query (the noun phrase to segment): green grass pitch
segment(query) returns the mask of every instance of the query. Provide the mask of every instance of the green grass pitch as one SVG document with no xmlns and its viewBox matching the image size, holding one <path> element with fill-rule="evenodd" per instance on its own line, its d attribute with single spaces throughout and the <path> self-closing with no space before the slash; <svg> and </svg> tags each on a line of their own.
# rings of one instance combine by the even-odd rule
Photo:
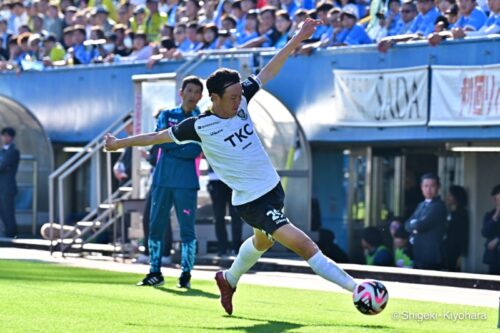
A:
<svg viewBox="0 0 500 333">
<path fill-rule="evenodd" d="M 498 314 L 496 309 L 396 299 L 390 299 L 387 307 L 382 314 L 375 316 L 364 316 L 355 309 L 348 294 L 282 288 L 264 287 L 242 284 L 235 295 L 233 316 L 226 316 L 219 304 L 218 293 L 214 281 L 194 280 L 192 289 L 188 291 L 177 289 L 173 278 L 167 278 L 166 286 L 159 289 L 134 286 L 142 275 L 75 268 L 54 264 L 23 261 L 0 260 L 0 332 L 177 332 L 269 332 L 273 333 L 292 332 L 452 332 L 483 333 L 500 331 L 496 329 Z M 457 320 L 452 320 L 451 315 L 463 316 Z M 438 314 L 439 318 L 426 318 L 434 315 Z M 410 316 L 414 319 L 408 320 L 401 318 Z M 476 313 L 480 318 L 472 318 Z"/>
</svg>

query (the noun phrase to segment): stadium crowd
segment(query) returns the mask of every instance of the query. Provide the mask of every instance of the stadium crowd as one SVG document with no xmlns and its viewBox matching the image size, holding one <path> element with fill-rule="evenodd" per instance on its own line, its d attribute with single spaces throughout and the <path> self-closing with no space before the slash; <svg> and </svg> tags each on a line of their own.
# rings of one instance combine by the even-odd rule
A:
<svg viewBox="0 0 500 333">
<path fill-rule="evenodd" d="M 282 48 L 308 16 L 322 21 L 314 35 L 296 52 L 308 54 L 317 48 L 333 47 L 377 43 L 380 51 L 385 52 L 396 43 L 428 38 L 430 45 L 436 45 L 444 39 L 500 33 L 500 0 L 403 0 L 334 0 L 298 0 L 172 0 L 87 0 L 0 0 L 0 70 L 42 70 L 47 67 L 99 63 L 125 63 L 145 60 L 149 66 L 162 59 L 176 59 L 196 54 L 200 50 L 240 49 L 262 47 Z"/>
</svg>

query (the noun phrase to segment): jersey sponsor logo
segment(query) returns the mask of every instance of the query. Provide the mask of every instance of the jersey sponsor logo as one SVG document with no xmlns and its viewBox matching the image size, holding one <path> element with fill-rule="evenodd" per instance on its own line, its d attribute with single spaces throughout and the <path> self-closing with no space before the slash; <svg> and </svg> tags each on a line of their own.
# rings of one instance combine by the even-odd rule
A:
<svg viewBox="0 0 500 333">
<path fill-rule="evenodd" d="M 209 133 L 210 136 L 213 136 L 218 134 L 224 131 L 222 130 L 224 129 L 220 129 Z"/>
<path fill-rule="evenodd" d="M 287 219 L 282 211 L 275 209 L 271 209 L 273 210 L 269 210 L 266 214 L 266 216 L 270 216 L 274 223 L 278 224 L 287 221 Z"/>
<path fill-rule="evenodd" d="M 208 127 L 221 123 L 218 121 L 214 121 L 216 122 L 212 122 L 207 124 L 197 126 L 197 128 L 198 130 Z"/>
<path fill-rule="evenodd" d="M 238 117 L 242 119 L 243 120 L 247 120 L 248 116 L 246 112 L 242 109 L 239 109 L 237 113 Z"/>
<path fill-rule="evenodd" d="M 250 124 L 247 123 L 237 131 L 232 134 L 224 139 L 225 142 L 230 142 L 232 146 L 232 147 L 236 147 L 237 143 L 237 142 L 241 143 L 251 135 L 255 132 L 251 128 Z"/>
</svg>

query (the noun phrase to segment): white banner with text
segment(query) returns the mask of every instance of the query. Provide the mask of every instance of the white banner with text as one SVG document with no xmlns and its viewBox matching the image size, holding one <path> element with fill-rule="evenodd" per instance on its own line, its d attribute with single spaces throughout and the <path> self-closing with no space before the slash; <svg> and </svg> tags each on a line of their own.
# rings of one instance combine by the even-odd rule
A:
<svg viewBox="0 0 500 333">
<path fill-rule="evenodd" d="M 500 65 L 494 65 L 490 66 L 432 66 L 432 80 L 431 113 L 429 126 L 467 126 L 500 125 Z"/>
<path fill-rule="evenodd" d="M 429 94 L 428 71 L 428 66 L 415 67 L 389 70 L 366 70 L 361 71 L 339 70 L 333 70 L 334 80 L 335 124 L 349 126 L 391 127 L 396 126 L 411 126 L 426 125 L 428 116 L 428 98 Z"/>
</svg>

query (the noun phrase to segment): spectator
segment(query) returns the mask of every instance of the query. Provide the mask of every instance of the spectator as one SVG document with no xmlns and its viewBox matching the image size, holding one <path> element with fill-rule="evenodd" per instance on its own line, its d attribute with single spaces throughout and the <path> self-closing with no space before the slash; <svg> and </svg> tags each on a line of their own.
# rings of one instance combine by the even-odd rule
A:
<svg viewBox="0 0 500 333">
<path fill-rule="evenodd" d="M 100 26 L 102 29 L 104 33 L 105 37 L 109 37 L 112 33 L 113 28 L 116 23 L 112 20 L 109 17 L 109 13 L 105 6 L 101 6 L 103 5 L 97 7 L 92 10 L 93 25 L 96 26 Z"/>
<path fill-rule="evenodd" d="M 63 9 L 61 5 L 61 12 L 62 10 L 64 14 L 63 25 L 63 29 L 67 27 L 69 27 L 73 26 L 75 22 L 74 23 L 75 14 L 76 14 L 78 10 L 77 8 L 73 6 L 69 6 L 64 9 Z"/>
<path fill-rule="evenodd" d="M 389 0 L 388 5 L 388 9 L 385 14 L 384 16 L 385 24 L 387 31 L 390 31 L 395 29 L 397 24 L 400 19 L 400 13 L 401 5 L 400 0 Z"/>
<path fill-rule="evenodd" d="M 2 149 L 0 149 L 0 218 L 4 224 L 5 228 L 5 237 L 16 238 L 18 233 L 15 212 L 15 197 L 17 193 L 16 173 L 18 169 L 20 158 L 20 153 L 14 142 L 16 131 L 10 127 L 4 127 L 1 132 Z"/>
<path fill-rule="evenodd" d="M 400 16 L 392 28 L 389 28 L 388 35 L 391 36 L 399 35 L 403 35 L 409 32 L 409 30 L 413 23 L 417 14 L 417 8 L 413 0 L 408 2 L 404 2 L 401 7 L 400 12 Z"/>
<path fill-rule="evenodd" d="M 67 50 L 71 47 L 72 47 L 74 43 L 73 34 L 73 29 L 72 27 L 68 27 L 64 29 L 63 33 L 63 37 L 62 39 L 64 48 Z"/>
<path fill-rule="evenodd" d="M 195 52 L 202 48 L 202 43 L 198 41 L 197 34 L 197 33 L 199 26 L 196 22 L 189 22 L 187 26 L 186 35 L 186 36 L 190 43 L 190 46 L 189 51 L 191 52 Z"/>
<path fill-rule="evenodd" d="M 245 16 L 246 16 L 248 12 L 245 13 L 242 9 L 241 5 L 242 1 L 240 0 L 236 0 L 232 3 L 231 8 L 230 15 L 236 19 L 236 29 L 237 29 L 239 33 L 244 27 Z M 217 26 L 220 26 L 220 22 L 216 21 L 214 21 Z"/>
<path fill-rule="evenodd" d="M 44 62 L 45 66 L 51 66 L 55 65 L 59 62 L 63 61 L 65 59 L 66 53 L 63 47 L 56 39 L 54 35 L 49 35 L 44 41 Z"/>
<path fill-rule="evenodd" d="M 456 28 L 460 28 L 464 30 L 473 31 L 479 31 L 485 23 L 487 19 L 485 14 L 477 5 L 476 0 L 458 0 L 458 5 L 459 11 L 461 15 L 458 20 L 453 27 Z"/>
<path fill-rule="evenodd" d="M 208 24 L 203 27 L 203 45 L 201 49 L 208 50 L 213 50 L 218 49 L 222 46 L 221 45 L 220 41 L 218 39 L 219 35 L 218 28 L 214 25 L 216 24 Z"/>
<path fill-rule="evenodd" d="M 316 6 L 316 11 L 317 19 L 323 23 L 315 29 L 316 30 L 311 37 L 310 40 L 319 41 L 323 35 L 329 33 L 330 26 L 327 18 L 328 16 L 328 12 L 334 7 L 331 3 L 327 2 L 319 2 Z M 353 9 L 357 11 L 356 12 L 355 17 L 358 18 L 357 9 Z"/>
<path fill-rule="evenodd" d="M 238 32 L 236 44 L 239 46 L 245 44 L 245 43 L 258 37 L 258 15 L 256 10 L 252 10 L 246 14 L 245 23 L 243 30 Z"/>
<path fill-rule="evenodd" d="M 445 17 L 447 18 L 448 22 L 450 25 L 454 25 L 458 20 L 459 16 L 459 10 L 457 5 L 456 4 L 452 4 L 450 8 L 445 11 Z"/>
<path fill-rule="evenodd" d="M 118 14 L 117 24 L 121 24 L 128 28 L 130 23 L 130 21 L 133 15 L 133 13 L 131 14 L 130 15 L 132 6 L 127 2 L 126 2 L 120 6 L 118 12 L 117 16 Z"/>
<path fill-rule="evenodd" d="M 105 7 L 111 20 L 116 21 L 118 16 L 116 10 L 113 0 L 89 0 L 88 3 L 88 8 L 93 8 L 98 7 L 98 5 Z M 129 1 L 125 2 L 129 4 Z M 61 6 L 61 10 L 63 10 Z"/>
<path fill-rule="evenodd" d="M 450 38 L 459 39 L 469 36 L 484 36 L 484 35 L 500 33 L 500 1 L 496 0 L 489 0 L 488 3 L 491 12 L 488 18 L 479 30 L 474 30 L 469 27 L 461 28 L 463 27 L 457 27 L 449 31 L 444 32 L 437 34 L 433 34 L 429 39 L 429 43 L 432 45 L 437 45 L 444 39 Z M 458 26 L 461 18 L 460 18 L 454 26 Z M 454 13 L 450 11 L 449 16 L 452 17 Z M 480 11 L 476 7 L 474 10 Z M 450 8 L 454 10 L 454 7 Z M 475 15 L 478 17 L 481 15 Z M 469 16 L 472 17 L 472 14 Z"/>
<path fill-rule="evenodd" d="M 198 21 L 200 23 L 199 24 L 203 25 L 211 23 L 215 23 L 215 10 L 216 2 L 213 0 L 207 0 L 203 2 L 203 8 Z M 230 13 L 225 14 L 230 16 Z"/>
<path fill-rule="evenodd" d="M 167 2 L 166 6 L 163 11 L 167 14 L 167 24 L 172 27 L 176 25 L 176 24 L 179 20 L 179 17 L 177 16 L 180 0 L 167 0 Z"/>
<path fill-rule="evenodd" d="M 349 261 L 347 254 L 334 242 L 336 238 L 335 233 L 329 230 L 325 229 L 319 229 L 319 235 L 318 246 L 325 256 L 329 257 L 329 258 L 338 263 L 348 263 Z"/>
<path fill-rule="evenodd" d="M 149 12 L 149 14 L 146 20 L 145 29 L 146 34 L 149 41 L 160 41 L 160 31 L 163 24 L 166 23 L 167 18 L 166 15 L 158 10 L 158 0 L 146 0 L 146 6 Z"/>
<path fill-rule="evenodd" d="M 74 26 L 72 34 L 73 40 L 73 55 L 74 53 L 73 62 L 75 65 L 80 64 L 86 65 L 91 63 L 95 58 L 99 57 L 99 53 L 94 47 L 89 50 L 87 48 L 84 44 L 86 33 L 85 27 L 78 25 Z"/>
<path fill-rule="evenodd" d="M 395 230 L 394 237 L 394 259 L 396 267 L 407 268 L 413 268 L 413 262 L 412 257 L 411 248 L 408 243 L 408 233 L 402 227 Z"/>
<path fill-rule="evenodd" d="M 467 255 L 468 247 L 469 225 L 469 215 L 466 207 L 468 202 L 467 195 L 464 188 L 460 186 L 450 186 L 446 199 L 446 203 L 448 208 L 445 243 L 445 265 L 448 270 L 454 272 L 461 271 L 461 266 L 459 262 L 459 257 Z"/>
<path fill-rule="evenodd" d="M 489 266 L 489 274 L 500 275 L 500 183 L 493 188 L 491 193 L 495 207 L 489 212 L 485 214 L 483 222 L 482 235 L 486 240 L 485 251 L 483 258 L 483 262 Z"/>
<path fill-rule="evenodd" d="M 327 18 L 330 28 L 322 37 L 319 43 L 313 44 L 307 44 L 302 47 L 302 53 L 309 54 L 312 49 L 314 48 L 321 47 L 319 48 L 326 47 L 337 46 L 341 44 L 338 38 L 339 35 L 343 29 L 342 21 L 341 16 L 342 11 L 338 8 L 334 8 L 329 11 Z"/>
<path fill-rule="evenodd" d="M 237 254 L 241 245 L 242 231 L 242 221 L 235 207 L 231 203 L 232 190 L 224 183 L 223 183 L 211 168 L 209 168 L 208 176 L 209 180 L 207 187 L 211 198 L 215 224 L 215 229 L 218 245 L 218 251 L 217 253 L 219 256 L 226 255 L 228 250 L 228 241 L 225 218 L 227 208 L 229 208 L 229 212 L 231 219 L 232 250 L 233 254 Z"/>
<path fill-rule="evenodd" d="M 391 253 L 383 243 L 382 236 L 380 232 L 377 228 L 373 227 L 368 227 L 362 230 L 362 235 L 361 244 L 364 250 L 366 263 L 367 265 L 384 266 L 393 266 L 393 257 Z"/>
<path fill-rule="evenodd" d="M 338 34 L 337 39 L 341 45 L 354 45 L 369 44 L 373 42 L 369 37 L 365 30 L 361 25 L 357 24 L 357 12 L 349 8 L 343 11 L 341 15 L 343 30 Z"/>
<path fill-rule="evenodd" d="M 159 61 L 163 59 L 178 59 L 182 58 L 182 54 L 177 48 L 173 39 L 168 37 L 164 37 L 161 42 L 161 46 L 159 49 L 158 54 L 152 55 L 145 66 L 150 69 Z"/>
<path fill-rule="evenodd" d="M 386 15 L 382 13 L 377 13 L 378 22 L 378 26 L 371 30 L 369 36 L 370 39 L 376 42 L 378 42 L 388 35 L 388 31 L 387 27 L 388 25 L 386 17 Z"/>
<path fill-rule="evenodd" d="M 249 13 L 252 12 L 258 16 L 259 12 L 260 11 L 256 10 L 257 6 L 257 0 L 242 0 L 241 2 L 241 6 L 242 16 L 239 20 L 237 25 L 237 29 L 240 35 L 246 26 L 246 20 Z"/>
<path fill-rule="evenodd" d="M 443 16 L 449 9 L 450 9 L 452 5 L 456 5 L 456 1 L 454 0 L 436 0 L 436 4 L 439 11 Z"/>
<path fill-rule="evenodd" d="M 193 21 L 197 22 L 199 21 L 199 17 L 198 17 L 200 9 L 200 3 L 196 0 L 186 0 L 184 7 L 185 9 L 185 17 L 187 18 L 187 22 Z"/>
<path fill-rule="evenodd" d="M 194 45 L 192 41 L 188 38 L 187 37 L 187 28 L 186 24 L 182 23 L 179 23 L 175 26 L 174 31 L 174 38 L 177 48 L 183 53 L 192 52 L 194 48 Z"/>
<path fill-rule="evenodd" d="M 275 43 L 274 47 L 278 49 L 283 48 L 291 37 L 290 34 L 292 26 L 292 22 L 289 15 L 286 11 L 278 11 L 276 15 L 276 29 L 279 33 L 280 35 L 279 39 Z"/>
<path fill-rule="evenodd" d="M 227 14 L 223 16 L 221 20 L 221 28 L 224 30 L 230 31 L 234 31 L 236 29 L 237 23 L 237 19 L 233 16 L 229 14 Z"/>
<path fill-rule="evenodd" d="M 142 5 L 140 5 L 135 8 L 133 12 L 133 17 L 130 18 L 129 24 L 131 31 L 135 33 L 139 31 L 146 31 L 146 8 Z"/>
<path fill-rule="evenodd" d="M 258 18 L 259 20 L 258 28 L 259 30 L 259 37 L 251 40 L 241 46 L 241 48 L 266 47 L 270 47 L 274 46 L 280 37 L 280 33 L 276 30 L 275 25 L 276 15 L 276 11 L 275 7 L 267 6 L 260 10 Z"/>
<path fill-rule="evenodd" d="M 132 52 L 129 56 L 125 57 L 119 57 L 117 62 L 132 62 L 136 61 L 149 60 L 153 53 L 153 49 L 150 45 L 147 39 L 147 35 L 143 32 L 139 32 L 134 34 L 133 41 L 133 48 Z M 116 57 L 111 56 L 111 59 L 114 59 Z"/>
<path fill-rule="evenodd" d="M 41 14 L 37 14 L 31 17 L 32 23 L 32 29 L 33 33 L 39 34 L 42 38 L 46 38 L 49 34 L 44 28 L 44 16 Z"/>
<path fill-rule="evenodd" d="M 304 9 L 300 8 L 302 9 L 298 9 L 295 13 L 295 15 L 293 18 L 293 26 L 292 30 L 295 31 L 299 29 L 300 28 L 298 28 L 301 23 L 305 21 L 305 19 L 309 17 L 309 16 L 308 12 Z M 330 10 L 329 13 L 331 12 Z"/>
<path fill-rule="evenodd" d="M 461 31 L 454 34 L 458 36 L 456 37 L 465 35 L 465 32 L 469 31 L 474 32 L 480 31 L 485 24 L 487 20 L 486 16 L 482 10 L 477 7 L 476 0 L 459 0 L 458 5 L 460 16 L 457 21 L 453 26 L 454 29 L 460 30 Z M 454 36 L 453 32 L 445 31 L 441 32 L 437 32 L 430 35 L 428 39 L 430 45 L 435 46 L 439 44 L 443 39 Z"/>
<path fill-rule="evenodd" d="M 12 37 L 12 33 L 11 35 L 7 30 L 7 20 L 1 16 L 0 17 L 0 58 L 2 58 L 6 61 L 9 57 L 9 42 Z"/>
<path fill-rule="evenodd" d="M 126 29 L 126 28 L 123 24 L 119 23 L 120 24 L 116 24 L 113 28 L 113 33 L 110 37 L 111 42 L 112 40 L 113 45 L 113 49 L 111 53 L 112 53 L 121 57 L 125 57 L 129 55 L 133 51 L 125 45 Z"/>
<path fill-rule="evenodd" d="M 21 33 L 18 29 L 23 25 L 28 25 L 29 17 L 23 2 L 21 0 L 17 0 L 12 3 L 11 15 L 8 21 L 8 29 L 15 34 Z"/>
<path fill-rule="evenodd" d="M 47 14 L 44 20 L 44 29 L 50 34 L 54 35 L 58 41 L 62 39 L 63 33 L 63 20 L 60 14 L 58 7 L 53 3 L 51 3 L 48 8 Z"/>
<path fill-rule="evenodd" d="M 378 48 L 380 52 L 387 52 L 389 48 L 398 43 L 413 40 L 418 40 L 423 38 L 427 38 L 428 35 L 434 31 L 436 21 L 440 14 L 436 7 L 435 8 L 434 0 L 417 0 L 417 6 L 419 13 L 414 20 L 407 33 L 403 35 L 390 36 L 383 39 L 378 43 Z"/>
<path fill-rule="evenodd" d="M 406 221 L 405 226 L 406 231 L 410 233 L 410 243 L 413 247 L 414 267 L 420 269 L 430 269 L 439 270 L 443 268 L 443 241 L 446 225 L 446 207 L 439 195 L 440 184 L 439 177 L 433 174 L 429 173 L 422 176 L 421 181 L 421 189 L 425 200 L 419 204 L 411 217 Z"/>
</svg>

